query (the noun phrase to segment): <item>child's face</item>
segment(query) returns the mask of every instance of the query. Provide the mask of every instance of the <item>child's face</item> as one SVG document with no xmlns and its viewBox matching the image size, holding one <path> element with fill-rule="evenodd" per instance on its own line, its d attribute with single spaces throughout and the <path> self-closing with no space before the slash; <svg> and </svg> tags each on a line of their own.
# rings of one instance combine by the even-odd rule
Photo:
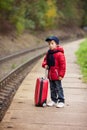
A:
<svg viewBox="0 0 87 130">
<path fill-rule="evenodd" d="M 50 50 L 52 50 L 56 48 L 57 46 L 56 42 L 53 40 L 48 42 Z"/>
</svg>

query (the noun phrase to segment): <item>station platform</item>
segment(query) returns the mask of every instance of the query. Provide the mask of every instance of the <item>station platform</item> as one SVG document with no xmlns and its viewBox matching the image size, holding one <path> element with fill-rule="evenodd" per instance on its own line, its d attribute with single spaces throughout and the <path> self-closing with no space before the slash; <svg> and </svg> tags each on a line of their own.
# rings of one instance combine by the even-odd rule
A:
<svg viewBox="0 0 87 130">
<path fill-rule="evenodd" d="M 24 80 L 20 86 L 15 96 L 14 97 L 13 101 L 6 114 L 4 118 L 0 124 L 0 130 L 46 130 L 87 130 L 87 84 L 83 83 L 81 79 L 82 77 L 79 66 L 76 63 L 76 59 L 75 52 L 78 48 L 81 41 L 82 43 L 82 40 L 78 40 L 78 41 L 68 43 L 63 45 L 65 52 L 66 59 L 67 63 L 67 69 L 66 74 L 63 80 L 62 79 L 62 84 L 64 89 L 65 101 L 65 106 L 64 108 L 48 107 L 36 107 L 34 104 L 34 100 L 35 84 L 37 77 L 44 77 L 44 70 L 41 66 L 41 65 L 43 58 L 41 58 Z M 48 94 L 48 102 L 50 99 L 50 91 Z"/>
</svg>

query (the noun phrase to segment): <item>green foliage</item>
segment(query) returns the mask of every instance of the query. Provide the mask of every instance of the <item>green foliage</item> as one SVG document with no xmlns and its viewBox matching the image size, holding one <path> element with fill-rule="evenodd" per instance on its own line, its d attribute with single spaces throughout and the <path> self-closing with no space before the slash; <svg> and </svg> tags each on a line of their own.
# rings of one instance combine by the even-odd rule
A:
<svg viewBox="0 0 87 130">
<path fill-rule="evenodd" d="M 60 16 L 60 20 L 61 24 L 69 25 L 70 26 L 74 26 L 72 25 L 76 26 L 74 25 L 78 26 L 81 25 L 81 21 L 83 12 L 82 11 L 82 7 L 79 6 L 81 6 L 80 3 L 82 3 L 78 0 L 73 1 L 75 0 L 60 0 L 57 2 L 58 4 L 59 11 L 58 9 Z"/>
<path fill-rule="evenodd" d="M 57 12 L 58 13 L 57 11 L 56 2 L 55 0 L 48 0 L 47 2 L 47 6 L 48 8 L 46 12 L 45 13 L 44 18 L 46 22 L 46 27 L 49 28 L 55 27 L 56 23 L 56 20 L 58 16 Z"/>
<path fill-rule="evenodd" d="M 11 28 L 11 24 L 9 19 L 12 9 L 12 7 L 14 0 L 0 0 L 0 32 L 8 31 L 9 28 Z"/>
<path fill-rule="evenodd" d="M 46 1 L 40 0 L 36 1 L 32 1 L 31 4 L 27 4 L 26 17 L 29 22 L 30 23 L 31 23 L 31 25 L 33 28 L 34 30 L 34 28 L 37 29 L 41 29 L 45 27 L 45 23 L 44 16 L 45 11 L 47 10 Z M 32 28 L 30 26 L 30 24 L 28 24 L 30 28 Z"/>
<path fill-rule="evenodd" d="M 84 79 L 87 83 L 87 38 L 85 41 L 81 43 L 79 48 L 77 52 L 76 53 L 78 62 L 80 65 L 83 76 Z"/>
<path fill-rule="evenodd" d="M 26 29 L 30 29 L 34 30 L 35 28 L 35 22 L 34 21 L 30 19 L 31 20 L 27 19 L 25 21 L 25 27 Z"/>
<path fill-rule="evenodd" d="M 5 0 L 0 0 L 0 22 L 2 20 L 3 22 L 3 19 L 8 19 L 11 11 L 12 9 L 12 4 L 14 0 L 9 0 L 3 1 Z"/>
<path fill-rule="evenodd" d="M 9 29 L 5 27 L 9 27 L 10 24 L 13 28 L 15 28 L 18 33 L 20 33 L 24 31 L 26 29 L 40 30 L 53 28 L 62 25 L 67 25 L 71 27 L 74 26 L 87 26 L 87 0 L 82 1 L 82 0 L 45 0 L 0 0 L 0 29 L 8 30 Z"/>
<path fill-rule="evenodd" d="M 11 6 L 14 0 L 5 0 L 7 1 L 0 0 L 0 10 L 4 10 L 8 11 L 12 9 L 12 6 Z"/>
<path fill-rule="evenodd" d="M 24 2 L 23 4 L 22 0 L 19 4 L 15 3 L 14 2 L 14 7 L 11 13 L 10 18 L 11 23 L 14 25 L 18 33 L 24 32 L 23 31 L 25 28 L 25 15 L 26 7 Z"/>
<path fill-rule="evenodd" d="M 84 0 L 83 6 L 84 10 L 83 19 L 83 26 L 87 26 L 87 0 Z"/>
</svg>

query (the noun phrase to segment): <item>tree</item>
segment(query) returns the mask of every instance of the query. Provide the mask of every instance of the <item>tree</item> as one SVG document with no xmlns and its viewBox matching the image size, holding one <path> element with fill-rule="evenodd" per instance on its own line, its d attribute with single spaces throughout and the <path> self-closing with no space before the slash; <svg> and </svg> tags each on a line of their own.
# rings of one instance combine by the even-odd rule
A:
<svg viewBox="0 0 87 130">
<path fill-rule="evenodd" d="M 83 17 L 82 26 L 87 26 L 87 0 L 84 0 L 83 3 L 83 12 L 84 10 Z"/>
<path fill-rule="evenodd" d="M 76 1 L 70 0 L 58 0 L 57 2 L 59 14 L 60 14 L 60 24 L 64 25 L 73 26 L 79 26 L 81 23 L 81 21 L 83 13 L 81 5 L 82 4 L 81 0 L 74 0 Z"/>
<path fill-rule="evenodd" d="M 15 0 L 5 0 L 7 1 L 0 0 L 0 31 L 4 31 L 5 29 L 5 31 L 11 28 L 11 24 L 9 20 L 10 14 L 12 10 L 12 5 L 14 1 Z"/>
</svg>

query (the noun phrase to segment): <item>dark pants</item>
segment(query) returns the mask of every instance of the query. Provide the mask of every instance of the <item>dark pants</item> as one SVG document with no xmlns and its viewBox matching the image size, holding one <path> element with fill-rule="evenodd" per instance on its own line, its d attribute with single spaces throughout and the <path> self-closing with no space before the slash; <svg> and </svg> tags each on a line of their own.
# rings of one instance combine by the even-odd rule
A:
<svg viewBox="0 0 87 130">
<path fill-rule="evenodd" d="M 55 102 L 55 103 L 60 102 L 64 102 L 64 95 L 62 86 L 61 81 L 62 80 L 58 80 L 54 81 L 50 80 L 50 90 L 51 96 L 51 100 Z"/>
</svg>

